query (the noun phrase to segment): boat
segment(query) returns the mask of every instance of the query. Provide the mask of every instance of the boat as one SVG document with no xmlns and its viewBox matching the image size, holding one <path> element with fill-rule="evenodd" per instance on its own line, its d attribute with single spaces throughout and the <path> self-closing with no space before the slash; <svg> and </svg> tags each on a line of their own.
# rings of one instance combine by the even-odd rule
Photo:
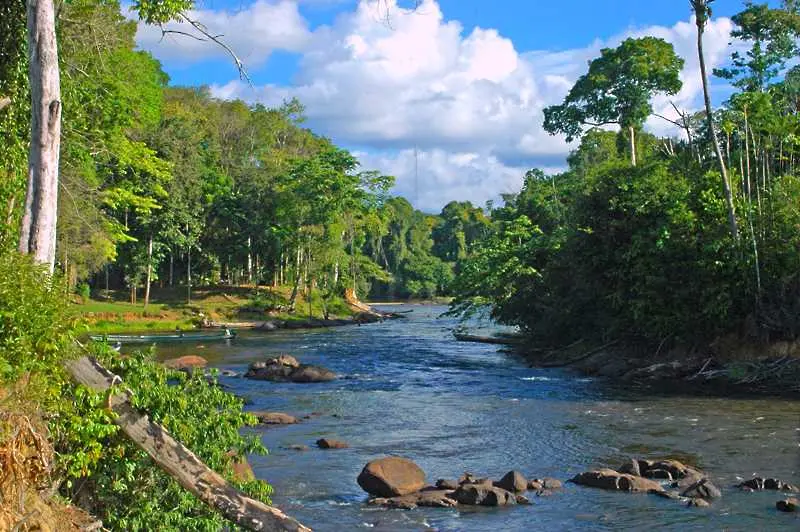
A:
<svg viewBox="0 0 800 532">
<path fill-rule="evenodd" d="M 227 328 L 226 330 L 220 333 L 213 334 L 205 333 L 186 333 L 182 332 L 169 334 L 137 335 L 116 335 L 112 334 L 104 335 L 91 335 L 90 338 L 95 341 L 123 344 L 145 344 L 165 342 L 187 342 L 210 341 L 227 340 L 235 337 L 235 333 Z"/>
</svg>

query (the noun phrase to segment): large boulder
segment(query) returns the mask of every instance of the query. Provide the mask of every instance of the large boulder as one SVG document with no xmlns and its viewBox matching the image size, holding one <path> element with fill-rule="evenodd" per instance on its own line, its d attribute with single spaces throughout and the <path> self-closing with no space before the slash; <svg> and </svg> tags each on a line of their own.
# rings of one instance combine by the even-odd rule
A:
<svg viewBox="0 0 800 532">
<path fill-rule="evenodd" d="M 578 474 L 569 481 L 579 485 L 615 491 L 637 492 L 662 491 L 663 489 L 661 485 L 655 481 L 644 478 L 622 473 L 609 469 L 599 469 Z"/>
<path fill-rule="evenodd" d="M 295 358 L 288 355 L 280 355 L 280 356 L 251 364 L 244 377 L 257 380 L 280 381 L 286 381 L 300 383 L 326 382 L 336 379 L 337 375 L 333 372 L 325 368 L 318 366 L 300 364 Z"/>
<path fill-rule="evenodd" d="M 518 502 L 515 494 L 501 488 L 492 486 L 471 484 L 463 484 L 451 495 L 459 504 L 478 506 L 497 506 L 514 505 Z"/>
<path fill-rule="evenodd" d="M 494 482 L 494 486 L 511 492 L 525 492 L 528 486 L 528 481 L 519 471 L 510 471 L 504 475 L 501 480 Z"/>
<path fill-rule="evenodd" d="M 405 458 L 394 456 L 389 456 L 369 462 L 363 469 L 357 479 L 359 486 L 372 496 L 388 498 L 410 494 L 421 490 L 425 485 L 425 473 L 419 466 L 412 461 Z"/>
</svg>

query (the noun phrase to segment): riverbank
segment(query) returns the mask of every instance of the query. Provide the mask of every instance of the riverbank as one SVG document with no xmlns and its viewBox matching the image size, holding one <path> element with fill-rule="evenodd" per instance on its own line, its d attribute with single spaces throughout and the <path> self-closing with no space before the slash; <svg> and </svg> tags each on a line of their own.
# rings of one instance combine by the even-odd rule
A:
<svg viewBox="0 0 800 532">
<path fill-rule="evenodd" d="M 338 325 L 340 321 L 349 320 L 346 324 L 352 324 L 362 310 L 353 308 L 341 298 L 330 298 L 324 301 L 316 292 L 309 299 L 304 294 L 298 295 L 294 313 L 288 311 L 291 292 L 290 287 L 218 286 L 193 288 L 191 300 L 187 300 L 186 287 L 164 288 L 153 288 L 149 305 L 129 302 L 130 294 L 126 291 L 112 291 L 93 294 L 93 298 L 83 301 L 75 300 L 70 310 L 82 319 L 90 332 L 100 334 L 147 332 L 158 332 L 201 329 L 210 325 L 227 326 L 231 328 L 270 328 L 270 324 L 277 324 L 276 328 L 309 328 Z M 328 320 L 322 319 L 327 312 Z"/>
<path fill-rule="evenodd" d="M 669 391 L 723 395 L 755 394 L 769 396 L 800 397 L 800 343 L 783 341 L 767 342 L 748 340 L 732 334 L 702 348 L 690 348 L 678 345 L 664 350 L 663 346 L 655 349 L 630 342 L 614 341 L 598 346 L 582 341 L 557 350 L 538 350 L 529 346 L 517 350 L 532 366 L 543 368 L 567 368 L 588 376 L 601 377 L 635 386 Z"/>
</svg>

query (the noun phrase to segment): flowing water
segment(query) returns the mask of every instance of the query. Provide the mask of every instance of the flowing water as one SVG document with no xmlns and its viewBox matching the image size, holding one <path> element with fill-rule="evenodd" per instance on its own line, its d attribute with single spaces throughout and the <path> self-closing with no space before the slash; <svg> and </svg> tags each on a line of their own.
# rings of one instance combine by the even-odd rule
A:
<svg viewBox="0 0 800 532">
<path fill-rule="evenodd" d="M 493 345 L 454 342 L 451 331 L 456 321 L 438 318 L 444 307 L 414 305 L 390 310 L 413 310 L 405 320 L 322 330 L 246 333 L 227 343 L 162 348 L 161 357 L 196 353 L 208 358 L 212 366 L 243 372 L 251 362 L 284 352 L 295 355 L 301 362 L 326 366 L 344 377 L 338 381 L 319 384 L 270 383 L 231 377 L 220 378 L 232 391 L 253 401 L 248 409 L 284 412 L 299 416 L 315 412 L 323 414 L 298 425 L 257 429 L 271 454 L 250 459 L 257 476 L 275 486 L 274 504 L 317 531 L 372 530 L 443 530 L 496 531 L 529 529 L 578 530 L 658 529 L 663 530 L 800 530 L 798 514 L 779 514 L 773 505 L 782 496 L 776 492 L 742 493 L 729 487 L 752 475 L 772 476 L 800 485 L 800 402 L 780 399 L 739 399 L 666 395 L 629 389 L 561 370 L 532 368 Z M 629 456 L 678 458 L 708 471 L 723 490 L 725 496 L 707 509 L 688 509 L 682 503 L 643 494 L 612 493 L 568 484 L 552 497 L 531 497 L 533 505 L 503 508 L 387 510 L 365 506 L 366 496 L 355 479 L 366 462 L 391 453 L 409 457 L 425 470 L 429 481 L 460 476 L 465 471 L 496 478 L 515 468 L 530 478 L 550 476 L 564 480 L 595 466 L 618 466 Z M 352 447 L 342 450 L 318 450 L 313 443 L 322 436 L 345 440 Z M 288 450 L 294 444 L 309 445 L 309 451 Z"/>
</svg>

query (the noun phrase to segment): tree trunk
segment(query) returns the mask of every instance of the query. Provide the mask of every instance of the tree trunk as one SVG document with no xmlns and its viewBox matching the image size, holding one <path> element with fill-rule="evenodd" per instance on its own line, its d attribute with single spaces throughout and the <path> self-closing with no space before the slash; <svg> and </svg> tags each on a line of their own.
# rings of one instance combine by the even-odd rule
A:
<svg viewBox="0 0 800 532">
<path fill-rule="evenodd" d="M 117 414 L 113 420 L 135 445 L 147 453 L 155 464 L 185 489 L 230 521 L 248 530 L 311 532 L 308 528 L 278 509 L 251 498 L 234 488 L 219 474 L 212 470 L 189 449 L 173 438 L 163 426 L 152 421 L 130 403 L 130 392 L 114 393 L 112 386 L 120 379 L 93 359 L 83 357 L 66 363 L 66 368 L 75 381 L 95 391 L 107 394 L 107 406 Z"/>
<path fill-rule="evenodd" d="M 248 284 L 252 284 L 253 280 L 253 265 L 252 248 L 252 244 L 251 237 L 248 236 L 247 241 L 247 246 L 248 250 L 247 259 Z"/>
<path fill-rule="evenodd" d="M 191 275 L 191 247 L 189 247 L 187 255 L 187 303 L 191 303 L 191 290 L 192 286 Z"/>
<path fill-rule="evenodd" d="M 152 276 L 152 263 L 153 243 L 153 239 L 151 234 L 148 243 L 148 260 L 146 274 L 146 281 L 144 300 L 144 306 L 145 308 L 149 305 Z"/>
<path fill-rule="evenodd" d="M 636 154 L 635 135 L 635 131 L 633 126 L 629 126 L 630 145 L 631 151 L 631 162 L 633 167 L 637 166 Z"/>
<path fill-rule="evenodd" d="M 32 254 L 37 262 L 49 265 L 50 273 L 54 270 L 55 256 L 58 195 L 58 178 L 61 124 L 60 82 L 56 35 L 54 6 L 52 0 L 27 0 L 27 20 L 29 63 L 29 79 L 31 95 L 31 134 L 28 185 L 19 243 L 19 252 Z"/>
<path fill-rule="evenodd" d="M 732 192 L 725 163 L 716 131 L 714 125 L 713 113 L 710 96 L 703 47 L 703 37 L 704 29 L 707 18 L 707 11 L 701 13 L 697 13 L 697 48 L 702 81 L 705 107 L 706 111 L 708 132 L 712 141 L 722 176 L 724 192 L 728 213 L 728 220 L 731 234 L 735 241 L 739 242 L 739 233 Z M 695 9 L 698 12 L 701 3 L 694 3 Z M 702 2 L 702 7 L 707 9 L 707 5 Z"/>
</svg>

